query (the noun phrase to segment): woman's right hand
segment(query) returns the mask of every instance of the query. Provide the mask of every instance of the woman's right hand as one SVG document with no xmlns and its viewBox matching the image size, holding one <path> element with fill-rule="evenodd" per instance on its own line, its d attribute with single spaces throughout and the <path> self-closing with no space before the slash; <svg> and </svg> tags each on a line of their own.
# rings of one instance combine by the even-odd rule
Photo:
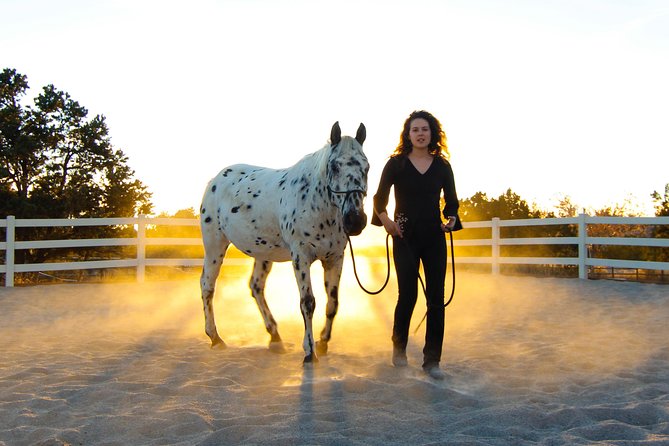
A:
<svg viewBox="0 0 669 446">
<path fill-rule="evenodd" d="M 401 239 L 403 236 L 402 231 L 400 227 L 395 221 L 391 220 L 390 221 L 388 225 L 385 225 L 384 223 L 384 227 L 389 234 L 393 236 L 399 236 Z"/>
<path fill-rule="evenodd" d="M 399 236 L 400 238 L 403 236 L 402 231 L 398 223 L 391 219 L 387 215 L 384 215 L 385 218 L 381 217 L 381 220 L 386 231 L 388 233 L 392 236 Z"/>
</svg>

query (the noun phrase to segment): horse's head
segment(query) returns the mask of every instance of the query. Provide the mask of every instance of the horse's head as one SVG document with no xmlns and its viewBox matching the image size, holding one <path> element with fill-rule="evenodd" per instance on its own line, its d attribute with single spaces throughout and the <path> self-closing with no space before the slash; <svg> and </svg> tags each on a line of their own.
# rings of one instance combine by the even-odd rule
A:
<svg viewBox="0 0 669 446">
<path fill-rule="evenodd" d="M 340 210 L 343 216 L 343 225 L 346 235 L 359 235 L 365 227 L 367 222 L 367 217 L 363 208 L 364 201 L 367 191 L 367 176 L 369 168 L 369 163 L 362 149 L 362 145 L 366 137 L 366 127 L 361 123 L 354 138 L 347 136 L 342 137 L 339 125 L 337 121 L 333 126 L 331 132 L 331 149 L 327 166 L 327 182 L 330 198 Z"/>
</svg>

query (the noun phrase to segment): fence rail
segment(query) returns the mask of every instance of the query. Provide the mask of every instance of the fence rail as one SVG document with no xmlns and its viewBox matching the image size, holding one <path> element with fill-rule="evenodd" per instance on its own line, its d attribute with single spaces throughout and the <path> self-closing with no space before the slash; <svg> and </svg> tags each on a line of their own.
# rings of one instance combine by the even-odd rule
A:
<svg viewBox="0 0 669 446">
<path fill-rule="evenodd" d="M 17 219 L 12 216 L 0 220 L 0 228 L 5 230 L 6 240 L 0 243 L 0 251 L 4 251 L 4 264 L 0 265 L 0 273 L 5 275 L 5 287 L 13 287 L 15 273 L 95 269 L 127 267 L 136 269 L 137 281 L 145 281 L 146 266 L 202 266 L 203 259 L 155 258 L 146 258 L 146 246 L 201 246 L 201 238 L 155 238 L 146 236 L 147 226 L 199 226 L 199 221 L 194 219 L 162 218 L 151 218 L 141 215 L 133 218 L 46 219 Z M 465 229 L 490 229 L 490 238 L 476 239 L 456 239 L 455 246 L 491 247 L 491 256 L 469 257 L 457 256 L 459 264 L 491 264 L 492 274 L 499 274 L 501 265 L 578 265 L 579 278 L 588 279 L 588 267 L 630 268 L 669 271 L 669 262 L 592 258 L 588 249 L 595 245 L 612 246 L 641 246 L 669 248 L 669 238 L 603 237 L 588 237 L 588 227 L 592 225 L 669 225 L 669 217 L 594 217 L 582 214 L 577 217 L 562 218 L 508 220 L 494 218 L 490 221 L 464 222 Z M 136 258 L 109 260 L 74 261 L 49 263 L 15 264 L 15 254 L 16 250 L 61 248 L 107 247 L 110 246 L 136 246 Z M 50 240 L 16 241 L 16 228 L 106 226 L 121 226 L 134 226 L 136 236 L 128 238 Z M 500 255 L 500 246 L 543 246 L 547 245 L 574 245 L 578 247 L 578 257 L 514 257 Z M 549 226 L 553 225 L 571 225 L 577 228 L 577 236 L 550 237 L 504 238 L 500 236 L 501 228 L 518 227 Z"/>
</svg>

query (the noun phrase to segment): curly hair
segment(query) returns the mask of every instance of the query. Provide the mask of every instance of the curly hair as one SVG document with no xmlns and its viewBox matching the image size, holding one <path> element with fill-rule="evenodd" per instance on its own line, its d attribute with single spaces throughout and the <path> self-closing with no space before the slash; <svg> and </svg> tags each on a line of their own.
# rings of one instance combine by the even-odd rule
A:
<svg viewBox="0 0 669 446">
<path fill-rule="evenodd" d="M 411 113 L 404 123 L 403 129 L 401 134 L 399 143 L 392 156 L 405 156 L 409 154 L 413 147 L 409 136 L 412 121 L 416 119 L 423 119 L 427 121 L 430 127 L 431 139 L 428 147 L 428 151 L 431 155 L 440 157 L 447 160 L 449 155 L 446 136 L 438 119 L 428 112 L 424 110 L 419 110 Z"/>
</svg>

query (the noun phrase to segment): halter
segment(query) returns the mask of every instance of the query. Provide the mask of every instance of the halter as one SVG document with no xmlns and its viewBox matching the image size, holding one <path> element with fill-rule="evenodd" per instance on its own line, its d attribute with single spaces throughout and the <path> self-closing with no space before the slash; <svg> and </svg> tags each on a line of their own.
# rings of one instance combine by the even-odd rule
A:
<svg viewBox="0 0 669 446">
<path fill-rule="evenodd" d="M 343 209 L 346 203 L 346 202 L 351 195 L 355 193 L 359 193 L 363 194 L 363 197 L 366 196 L 366 191 L 365 191 L 361 189 L 354 189 L 343 191 L 337 191 L 332 189 L 329 184 L 327 184 L 327 188 L 330 193 L 333 194 L 338 195 L 345 194 L 344 200 L 342 205 L 342 209 Z"/>
</svg>

